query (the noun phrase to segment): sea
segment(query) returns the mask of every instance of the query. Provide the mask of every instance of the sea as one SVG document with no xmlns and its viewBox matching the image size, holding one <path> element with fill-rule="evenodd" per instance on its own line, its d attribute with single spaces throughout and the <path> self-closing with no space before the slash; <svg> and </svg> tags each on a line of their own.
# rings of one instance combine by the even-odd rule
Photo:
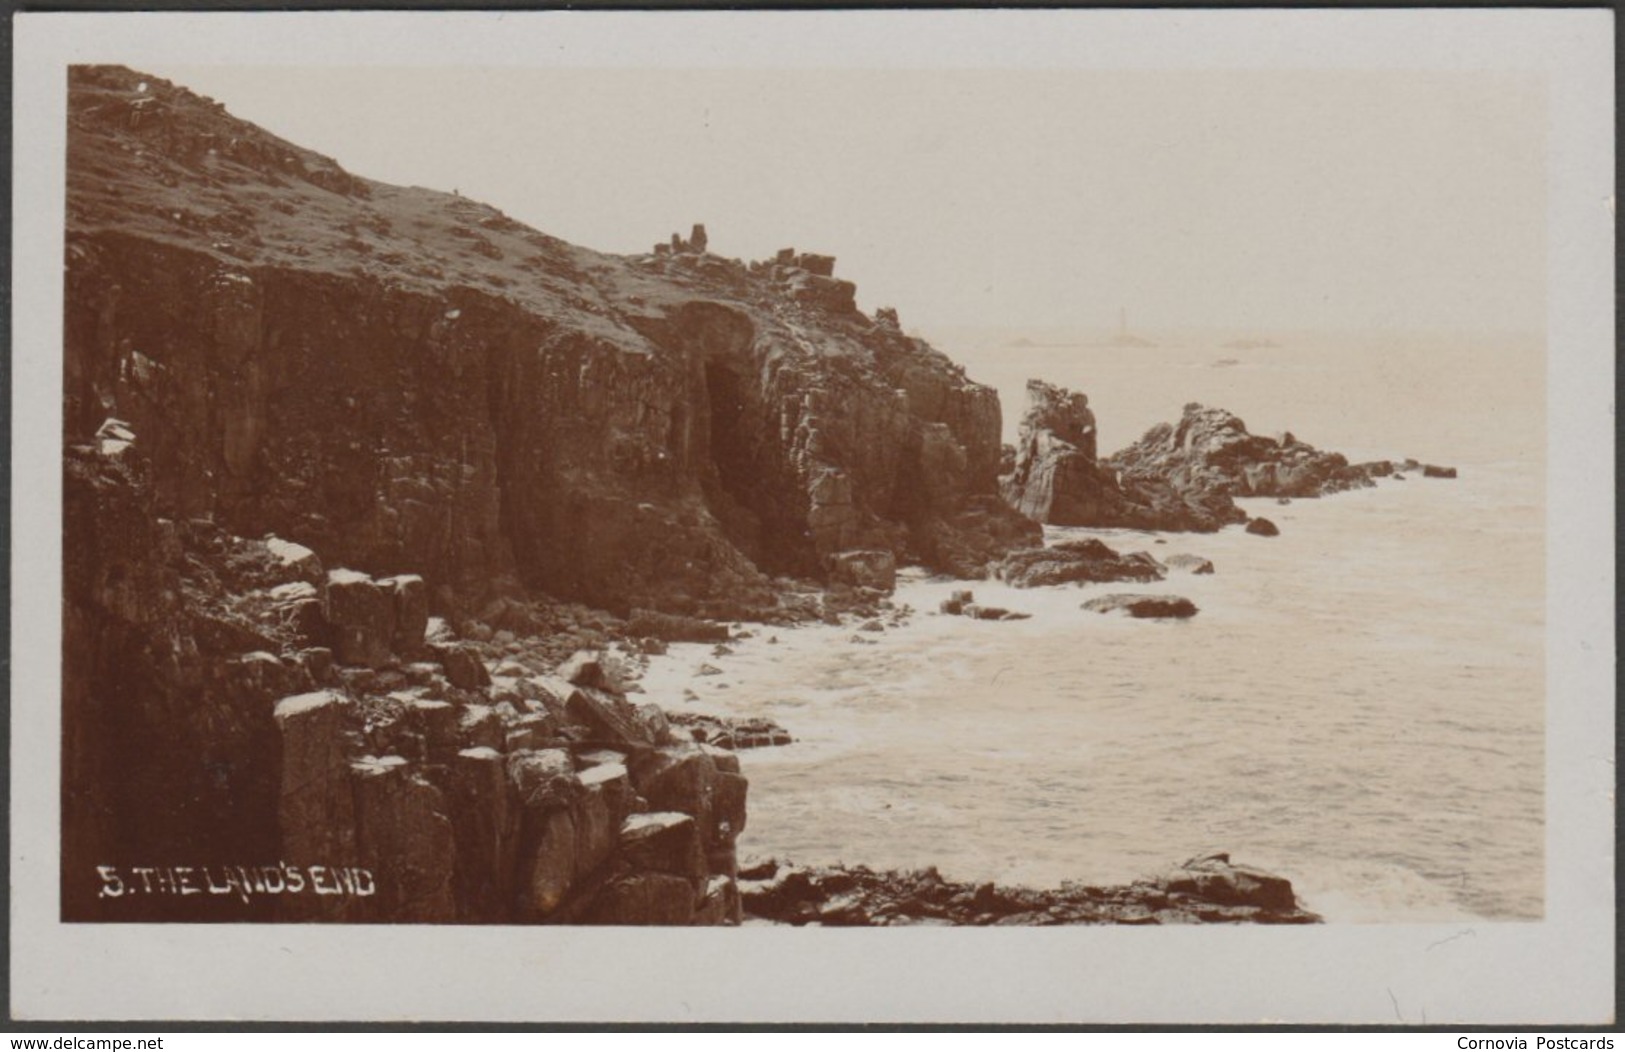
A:
<svg viewBox="0 0 1625 1052">
<path fill-rule="evenodd" d="M 1544 913 L 1544 570 L 1545 350 L 1542 338 L 1461 334 L 1149 333 L 1140 347 L 1075 333 L 988 329 L 926 334 L 976 379 L 1001 391 L 1007 438 L 1013 438 L 1031 376 L 1088 393 L 1104 450 L 1118 449 L 1193 401 L 1232 410 L 1257 434 L 1286 432 L 1355 460 L 1410 457 L 1458 468 L 1456 480 L 1408 478 L 1319 499 L 1241 501 L 1281 527 L 1279 537 L 1048 528 L 1047 539 L 1098 536 L 1118 550 L 1197 554 L 1215 563 L 1213 575 L 1170 573 L 1167 581 L 1018 590 L 994 581 L 956 582 L 906 570 L 893 600 L 913 615 L 879 633 L 834 626 L 760 628 L 719 657 L 707 645 L 677 645 L 652 663 L 642 684 L 648 698 L 673 710 L 776 719 L 796 741 L 741 754 L 751 787 L 741 857 L 890 868 L 936 867 L 946 879 L 1034 886 L 1129 883 L 1211 850 L 1288 877 L 1305 905 L 1333 923 L 1540 919 Z M 1200 610 L 1188 621 L 1141 621 L 1080 610 L 1089 597 L 1125 590 L 1186 595 Z M 937 614 L 939 601 L 963 587 L 985 602 L 1032 615 L 1025 621 L 987 622 Z"/>
</svg>

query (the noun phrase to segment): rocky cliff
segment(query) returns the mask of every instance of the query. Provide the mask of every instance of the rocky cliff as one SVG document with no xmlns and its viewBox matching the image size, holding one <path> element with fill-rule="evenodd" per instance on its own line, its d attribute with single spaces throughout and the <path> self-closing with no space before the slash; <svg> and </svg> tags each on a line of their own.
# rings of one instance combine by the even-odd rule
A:
<svg viewBox="0 0 1625 1052">
<path fill-rule="evenodd" d="M 734 841 L 745 825 L 746 782 L 735 754 L 675 735 L 658 707 L 629 700 L 620 672 L 636 654 L 602 649 L 626 628 L 592 611 L 542 602 L 493 607 L 526 635 L 470 621 L 468 639 L 428 612 L 427 589 L 417 574 L 375 579 L 354 569 L 326 569 L 315 551 L 272 535 L 250 540 L 203 519 L 175 520 L 161 515 L 138 436 L 117 422 L 66 451 L 67 568 L 65 584 L 63 916 L 75 920 L 325 920 L 490 923 L 581 921 L 620 924 L 737 923 Z"/>
<path fill-rule="evenodd" d="M 74 919 L 302 919 L 700 923 L 738 920 L 731 845 L 744 821 L 745 781 L 731 752 L 678 741 L 656 708 L 631 704 L 604 648 L 635 624 L 698 639 L 728 630 L 703 619 L 801 617 L 808 588 L 873 596 L 901 559 L 973 576 L 1041 532 L 998 500 L 1000 411 L 996 394 L 900 327 L 892 310 L 863 316 L 830 257 L 791 251 L 754 265 L 709 254 L 703 227 L 642 257 L 614 257 L 563 243 L 459 196 L 374 183 L 240 120 L 184 89 L 119 67 L 80 67 L 70 73 L 65 333 L 64 916 Z"/>
<path fill-rule="evenodd" d="M 496 594 L 545 593 L 622 611 L 635 607 L 737 613 L 773 603 L 772 575 L 825 576 L 831 555 L 858 548 L 964 569 L 957 552 L 985 547 L 967 526 L 992 514 L 995 531 L 1011 524 L 985 501 L 996 493 L 1001 415 L 996 394 L 897 325 L 895 311 L 863 316 L 830 257 L 788 251 L 755 266 L 709 254 L 680 238 L 662 252 L 626 259 L 568 245 L 457 195 L 373 183 L 230 116 L 209 100 L 122 68 L 77 68 L 70 79 L 66 402 L 68 435 L 89 436 L 109 416 L 125 419 L 144 440 L 159 502 L 183 518 L 209 517 L 245 536 L 274 531 L 366 572 L 422 571 L 436 610 L 465 609 Z"/>
</svg>

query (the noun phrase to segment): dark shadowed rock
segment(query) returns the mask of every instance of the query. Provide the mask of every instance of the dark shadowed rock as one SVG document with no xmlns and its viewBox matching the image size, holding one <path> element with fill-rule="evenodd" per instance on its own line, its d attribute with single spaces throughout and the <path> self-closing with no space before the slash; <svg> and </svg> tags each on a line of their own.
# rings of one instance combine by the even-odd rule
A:
<svg viewBox="0 0 1625 1052">
<path fill-rule="evenodd" d="M 456 854 L 455 887 L 459 919 L 474 922 L 496 922 L 508 918 L 516 864 L 518 814 L 501 753 L 487 745 L 460 750 L 448 770 L 447 808 L 452 822 Z"/>
<path fill-rule="evenodd" d="M 1102 614 L 1121 612 L 1135 618 L 1159 619 L 1170 618 L 1190 618 L 1198 612 L 1198 608 L 1189 599 L 1177 596 L 1133 594 L 1111 594 L 1086 601 L 1081 608 Z"/>
<path fill-rule="evenodd" d="M 548 918 L 563 905 L 573 886 L 576 874 L 576 830 L 570 810 L 526 810 L 519 854 L 517 892 L 519 900 L 518 913 L 521 920 L 536 921 Z"/>
<path fill-rule="evenodd" d="M 389 663 L 394 635 L 395 600 L 392 591 L 387 591 L 369 577 L 353 570 L 339 569 L 328 573 L 326 618 L 332 629 L 333 649 L 337 660 L 342 664 L 380 668 Z"/>
<path fill-rule="evenodd" d="M 612 686 L 600 656 L 597 652 L 579 651 L 558 668 L 558 676 L 568 682 L 580 686 L 601 689 Z"/>
<path fill-rule="evenodd" d="M 696 893 L 691 881 L 681 876 L 659 872 L 644 872 L 621 878 L 606 886 L 585 918 L 587 923 L 609 925 L 683 926 L 694 922 Z M 722 923 L 721 920 L 707 919 L 707 923 Z M 713 910 L 705 916 L 709 919 L 716 914 Z"/>
<path fill-rule="evenodd" d="M 397 756 L 351 763 L 360 858 L 377 879 L 377 899 L 368 905 L 378 916 L 404 922 L 443 923 L 456 920 L 457 912 L 453 883 L 456 855 L 455 840 L 444 793 L 411 764 Z"/>
<path fill-rule="evenodd" d="M 474 690 L 489 686 L 491 682 L 489 673 L 480 656 L 479 651 L 473 646 L 464 642 L 434 647 L 433 652 L 443 667 L 447 680 L 459 689 Z"/>
<path fill-rule="evenodd" d="M 1423 465 L 1422 472 L 1424 478 L 1454 479 L 1458 476 L 1455 467 L 1445 467 L 1434 465 Z"/>
<path fill-rule="evenodd" d="M 1279 529 L 1272 521 L 1262 517 L 1256 517 L 1249 520 L 1246 526 L 1246 532 L 1255 535 L 1270 537 L 1279 535 Z"/>
<path fill-rule="evenodd" d="M 393 608 L 393 623 L 392 648 L 398 655 L 409 655 L 422 647 L 429 614 L 428 593 L 423 577 L 413 574 L 407 574 L 378 580 L 377 585 L 389 594 Z"/>
<path fill-rule="evenodd" d="M 738 925 L 742 918 L 742 905 L 736 882 L 726 874 L 710 877 L 706 890 L 696 911 L 692 923 L 696 925 Z"/>
</svg>

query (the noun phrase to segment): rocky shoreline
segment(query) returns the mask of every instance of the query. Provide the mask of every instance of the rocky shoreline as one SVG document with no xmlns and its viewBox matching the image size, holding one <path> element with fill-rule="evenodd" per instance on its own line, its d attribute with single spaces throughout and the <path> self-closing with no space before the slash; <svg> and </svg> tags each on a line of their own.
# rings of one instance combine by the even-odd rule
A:
<svg viewBox="0 0 1625 1052">
<path fill-rule="evenodd" d="M 1195 857 L 1161 875 L 1112 888 L 1069 884 L 1050 890 L 946 881 L 934 870 L 876 872 L 864 867 L 797 867 L 769 861 L 741 869 L 739 883 L 745 919 L 791 925 L 843 927 L 928 925 L 996 926 L 1040 926 L 1078 924 L 1160 925 L 1209 923 L 1318 924 L 1322 918 L 1300 906 L 1288 880 L 1248 866 L 1232 864 L 1226 852 Z"/>
<path fill-rule="evenodd" d="M 1355 465 L 1287 436 L 1255 437 L 1231 414 L 1195 405 L 1114 457 L 1099 457 L 1087 397 L 1034 380 L 1018 447 L 1002 447 L 999 397 L 881 308 L 864 315 L 831 256 L 788 249 L 751 263 L 712 254 L 703 225 L 630 258 L 573 247 L 459 195 L 379 184 L 232 116 L 181 87 L 119 67 L 74 67 L 69 79 L 64 415 L 63 919 L 108 921 L 223 920 L 481 923 L 739 924 L 747 907 L 798 923 L 815 916 L 1024 923 L 1296 918 L 1271 877 L 1209 859 L 1158 885 L 1042 892 L 959 887 L 917 875 L 825 870 L 746 886 L 736 866 L 749 786 L 740 751 L 791 744 L 795 729 L 689 711 L 640 698 L 639 669 L 673 644 L 710 645 L 719 660 L 738 639 L 815 622 L 839 626 L 860 644 L 911 616 L 891 600 L 899 565 L 1023 588 L 1163 580 L 1170 570 L 1213 571 L 1087 541 L 1043 545 L 1044 523 L 1206 531 L 1245 521 L 1237 496 L 1316 497 L 1408 471 L 1453 478 L 1454 470 L 1401 461 Z M 237 869 L 236 893 L 190 894 L 187 880 L 212 865 Z M 989 622 L 1026 615 L 977 603 L 968 588 L 943 611 Z M 342 892 L 323 893 L 308 871 L 347 873 Z M 1273 899 L 1227 901 L 1255 884 Z"/>
</svg>

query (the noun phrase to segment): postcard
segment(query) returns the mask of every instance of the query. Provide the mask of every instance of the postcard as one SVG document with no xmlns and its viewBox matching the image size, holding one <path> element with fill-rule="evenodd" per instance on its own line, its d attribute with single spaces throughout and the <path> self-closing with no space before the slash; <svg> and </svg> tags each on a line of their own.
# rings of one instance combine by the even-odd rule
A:
<svg viewBox="0 0 1625 1052">
<path fill-rule="evenodd" d="M 30 1018 L 751 1022 L 1607 1023 L 1613 1010 L 1612 54 L 1602 12 L 1452 11 L 967 11 L 27 14 L 17 17 L 12 845 L 14 1010 Z"/>
</svg>

